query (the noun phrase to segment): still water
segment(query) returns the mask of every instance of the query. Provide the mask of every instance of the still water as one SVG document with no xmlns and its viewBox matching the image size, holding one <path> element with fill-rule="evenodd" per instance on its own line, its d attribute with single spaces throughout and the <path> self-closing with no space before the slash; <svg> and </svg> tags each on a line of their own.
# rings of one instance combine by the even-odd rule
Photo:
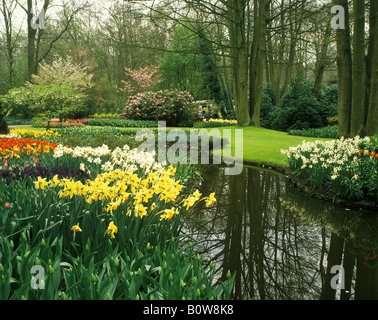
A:
<svg viewBox="0 0 378 320">
<path fill-rule="evenodd" d="M 197 245 L 197 250 L 204 259 L 213 261 L 216 266 L 218 280 L 225 279 L 227 271 L 236 272 L 233 299 L 283 300 L 354 299 L 378 299 L 378 212 L 365 211 L 338 206 L 326 201 L 315 199 L 299 191 L 282 174 L 249 167 L 245 167 L 240 175 L 234 176 L 224 175 L 224 168 L 212 165 L 202 165 L 200 169 L 204 178 L 199 190 L 205 195 L 215 191 L 217 202 L 208 209 L 203 202 L 199 203 L 190 218 L 187 231 L 194 234 Z"/>
</svg>

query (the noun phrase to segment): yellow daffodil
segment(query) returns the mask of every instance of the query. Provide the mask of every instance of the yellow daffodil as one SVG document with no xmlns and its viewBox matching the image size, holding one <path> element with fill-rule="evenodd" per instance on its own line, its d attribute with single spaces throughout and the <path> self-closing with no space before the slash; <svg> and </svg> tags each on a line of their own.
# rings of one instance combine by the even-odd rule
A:
<svg viewBox="0 0 378 320">
<path fill-rule="evenodd" d="M 60 180 L 58 178 L 58 174 L 54 176 L 52 180 L 49 181 L 49 186 L 54 187 L 55 187 L 60 184 Z"/>
<path fill-rule="evenodd" d="M 115 226 L 113 221 L 111 222 L 110 222 L 108 227 L 106 231 L 105 230 L 105 234 L 107 234 L 113 238 L 115 238 L 115 234 L 119 231 L 118 230 L 117 226 Z"/>
<path fill-rule="evenodd" d="M 136 206 L 135 205 L 134 211 L 135 217 L 136 217 L 140 216 L 138 217 L 143 218 L 146 214 L 147 216 L 147 212 L 146 207 L 145 207 L 141 204 Z"/>
<path fill-rule="evenodd" d="M 164 220 L 162 219 L 169 220 L 176 214 L 177 216 L 179 213 L 180 212 L 176 209 L 173 208 L 169 209 L 165 209 L 164 212 L 165 213 L 160 216 L 160 221 Z"/>
<path fill-rule="evenodd" d="M 44 190 L 45 186 L 50 185 L 48 184 L 50 183 L 46 182 L 46 178 L 44 178 L 38 177 L 38 179 L 35 183 L 34 181 L 35 187 L 36 189 L 40 189 Z"/>
<path fill-rule="evenodd" d="M 199 192 L 198 189 L 193 193 L 193 196 L 197 199 L 195 200 L 199 200 L 202 194 L 202 193 Z"/>
<path fill-rule="evenodd" d="M 197 199 L 195 197 L 192 196 L 188 197 L 188 198 L 184 200 L 184 206 L 186 207 L 186 211 L 187 210 L 195 204 L 196 201 L 197 203 Z"/>
<path fill-rule="evenodd" d="M 36 189 L 46 189 L 46 186 L 60 188 L 57 196 L 64 198 L 81 197 L 88 205 L 97 202 L 107 212 L 112 213 L 117 210 L 137 218 L 142 218 L 153 211 L 161 211 L 157 214 L 162 219 L 169 220 L 180 212 L 173 208 L 162 211 L 158 210 L 162 203 L 174 205 L 181 193 L 183 186 L 180 181 L 175 179 L 176 168 L 173 166 L 163 167 L 158 164 L 147 166 L 144 157 L 142 165 L 138 166 L 133 160 L 137 155 L 134 151 L 127 149 L 119 149 L 111 155 L 110 161 L 102 160 L 108 164 L 109 169 L 102 168 L 100 173 L 94 179 L 83 182 L 55 176 L 48 182 L 41 178 L 35 183 Z M 60 146 L 54 150 L 54 157 L 60 157 L 64 154 L 68 156 L 87 158 L 91 156 L 95 159 L 102 155 L 109 155 L 110 151 L 105 147 L 101 149 L 79 148 L 71 148 Z M 202 194 L 197 190 L 182 202 L 187 210 L 200 200 Z M 117 232 L 117 228 L 112 221 L 105 233 L 113 237 Z M 213 194 L 204 199 L 210 204 L 216 202 Z M 124 155 L 119 154 L 124 151 Z M 82 166 L 83 169 L 88 170 Z"/>
<path fill-rule="evenodd" d="M 75 226 L 71 226 L 73 227 L 70 229 L 76 233 L 77 232 L 82 232 L 82 229 L 77 225 L 73 225 Z"/>
<path fill-rule="evenodd" d="M 208 207 L 216 202 L 215 195 L 215 193 L 211 193 L 206 201 L 206 207 Z"/>
</svg>

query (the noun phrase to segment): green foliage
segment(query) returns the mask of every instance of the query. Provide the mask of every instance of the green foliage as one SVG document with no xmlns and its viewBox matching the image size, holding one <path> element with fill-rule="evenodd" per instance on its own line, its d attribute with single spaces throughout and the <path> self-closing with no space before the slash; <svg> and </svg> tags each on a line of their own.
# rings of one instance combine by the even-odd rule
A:
<svg viewBox="0 0 378 320">
<path fill-rule="evenodd" d="M 230 103 L 226 89 L 222 82 L 216 63 L 213 52 L 212 46 L 206 38 L 206 33 L 202 26 L 199 23 L 197 26 L 198 48 L 199 46 L 201 69 L 203 73 L 203 82 L 204 86 L 208 88 L 209 94 L 210 99 L 214 100 L 221 112 L 223 117 L 230 117 L 234 116 L 234 111 Z"/>
<path fill-rule="evenodd" d="M 273 91 L 270 85 L 265 85 L 263 88 L 262 96 L 261 96 L 260 117 L 260 123 L 262 127 L 271 128 L 272 126 L 273 116 L 272 116 L 275 110 L 274 100 L 274 96 Z"/>
<path fill-rule="evenodd" d="M 32 100 L 29 93 L 28 88 L 24 87 L 16 88 L 12 89 L 6 94 L 0 97 L 0 104 L 2 104 L 4 111 L 8 114 L 12 116 L 19 115 L 24 119 L 31 119 L 33 116 L 33 110 L 29 108 L 29 104 L 30 104 Z"/>
<path fill-rule="evenodd" d="M 320 128 L 313 128 L 298 130 L 290 130 L 287 132 L 291 135 L 302 136 L 312 137 L 323 138 L 332 138 L 337 139 L 339 134 L 339 131 L 338 126 L 334 125 L 332 126 L 328 126 Z"/>
<path fill-rule="evenodd" d="M 80 254 L 75 254 L 63 250 L 63 237 L 52 239 L 46 238 L 31 246 L 25 233 L 8 238 L 1 234 L 0 239 L 0 299 L 5 300 L 104 300 L 108 299 L 117 300 L 176 300 L 184 298 L 190 300 L 230 299 L 234 276 L 214 288 L 212 284 L 215 272 L 215 266 L 206 271 L 202 263 L 193 252 L 194 247 L 189 244 L 179 247 L 179 239 L 174 237 L 167 242 L 164 247 L 147 245 L 141 249 L 136 248 L 128 254 L 105 240 L 106 250 L 99 256 L 97 249 L 89 240 Z M 37 273 L 34 279 L 31 270 L 36 265 L 42 268 L 43 274 Z M 43 275 L 43 280 L 37 277 Z"/>
<path fill-rule="evenodd" d="M 137 127 L 141 128 L 154 127 L 158 127 L 158 123 L 157 121 L 145 120 L 134 120 L 114 119 L 91 119 L 88 124 L 88 125 L 93 126 L 99 126 L 120 127 L 124 128 L 131 127 Z"/>
<path fill-rule="evenodd" d="M 338 110 L 338 86 L 336 85 L 331 85 L 329 86 L 328 86 L 323 90 L 320 98 L 320 102 L 322 106 L 326 109 L 330 117 L 332 117 L 337 116 Z"/>
<path fill-rule="evenodd" d="M 48 86 L 52 85 L 54 89 L 54 97 L 50 103 L 53 105 L 56 104 L 62 105 L 59 112 L 53 111 L 53 113 L 58 113 L 56 116 L 62 119 L 69 117 L 72 118 L 80 118 L 86 115 L 89 111 L 94 99 L 95 92 L 92 80 L 93 76 L 88 70 L 88 66 L 84 66 L 79 63 L 74 61 L 72 57 L 63 58 L 56 55 L 51 63 L 42 62 L 39 66 L 37 74 L 33 75 L 31 81 L 33 86 Z M 106 86 L 103 82 L 103 90 L 105 90 Z M 55 89 L 61 87 L 61 92 Z M 77 100 L 77 104 L 74 104 L 75 100 Z M 40 105 L 37 109 L 41 109 Z"/>
<path fill-rule="evenodd" d="M 87 126 L 84 127 L 74 127 L 56 128 L 55 131 L 61 134 L 62 137 L 50 139 L 53 142 L 74 147 L 79 146 L 85 147 L 87 146 L 95 148 L 100 147 L 105 143 L 112 149 L 118 147 L 122 148 L 125 144 L 131 147 L 137 147 L 141 142 L 137 143 L 134 138 L 136 133 L 135 129 L 130 129 L 130 130 L 113 127 L 104 127 L 98 128 Z"/>
<path fill-rule="evenodd" d="M 58 117 L 62 119 L 66 118 L 73 117 L 84 108 L 86 96 L 82 93 L 76 92 L 72 86 L 68 84 L 62 85 L 36 85 L 18 88 L 10 90 L 7 95 L 1 97 L 2 103 L 8 108 L 17 110 L 27 108 L 34 115 L 41 113 L 43 113 L 47 118 Z"/>
<path fill-rule="evenodd" d="M 276 103 L 276 95 L 272 86 L 268 83 L 267 83 L 263 85 L 263 93 L 269 96 L 271 102 L 275 107 Z"/>
<path fill-rule="evenodd" d="M 201 60 L 199 55 L 197 41 L 198 39 L 195 33 L 192 32 L 187 28 L 179 24 L 175 28 L 173 34 L 173 39 L 171 44 L 164 56 L 159 60 L 159 68 L 161 72 L 161 88 L 166 88 L 170 89 L 177 88 L 182 91 L 187 91 L 191 93 L 196 100 L 202 100 L 206 98 L 202 96 L 203 86 L 203 77 L 201 69 Z"/>
<path fill-rule="evenodd" d="M 99 119 L 119 119 L 121 118 L 119 114 L 118 113 L 114 114 L 110 113 L 102 113 L 98 114 L 96 113 L 88 116 L 88 118 Z"/>
<path fill-rule="evenodd" d="M 272 124 L 272 128 L 274 129 L 286 131 L 295 129 L 318 128 L 327 125 L 327 119 L 330 115 L 328 109 L 323 107 L 319 101 L 313 96 L 311 84 L 298 78 L 293 81 L 290 89 L 282 98 L 278 106 L 272 114 L 273 119 Z"/>
<path fill-rule="evenodd" d="M 9 132 L 8 124 L 6 120 L 5 119 L 4 111 L 3 109 L 1 99 L 0 101 L 0 134 L 8 134 Z"/>
<path fill-rule="evenodd" d="M 45 124 L 49 119 L 47 117 L 39 116 L 37 117 L 33 117 L 32 120 L 32 126 L 35 128 L 44 128 L 45 126 L 44 122 Z"/>
<path fill-rule="evenodd" d="M 161 88 L 178 88 L 183 91 L 187 91 L 191 93 L 196 100 L 213 100 L 218 107 L 223 117 L 233 117 L 235 114 L 230 102 L 229 95 L 219 72 L 211 43 L 207 39 L 206 32 L 200 24 L 195 24 L 196 31 L 191 31 L 193 25 L 186 27 L 184 22 L 175 27 L 171 45 L 160 61 L 161 81 Z"/>
</svg>

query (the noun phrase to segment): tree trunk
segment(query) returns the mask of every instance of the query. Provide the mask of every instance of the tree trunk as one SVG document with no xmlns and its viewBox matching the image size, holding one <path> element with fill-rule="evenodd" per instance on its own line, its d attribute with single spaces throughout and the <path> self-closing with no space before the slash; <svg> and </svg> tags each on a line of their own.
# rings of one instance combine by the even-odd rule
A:
<svg viewBox="0 0 378 320">
<path fill-rule="evenodd" d="M 292 12 L 292 9 L 290 9 L 289 18 L 289 25 L 290 41 L 289 56 L 286 70 L 285 79 L 282 91 L 281 93 L 284 94 L 288 91 L 292 77 L 292 72 L 295 58 L 296 54 L 296 50 L 298 38 L 298 32 L 300 29 L 301 22 L 297 22 L 297 13 L 296 11 Z M 289 6 L 291 6 L 293 1 L 289 0 L 289 1 Z"/>
<path fill-rule="evenodd" d="M 229 21 L 228 25 L 230 41 L 231 66 L 232 70 L 233 90 L 234 101 L 238 125 L 241 126 L 248 126 L 250 121 L 248 106 L 248 59 L 245 25 L 245 10 L 246 2 L 239 0 L 229 0 L 227 3 L 228 21 Z"/>
<path fill-rule="evenodd" d="M 352 95 L 351 118 L 350 134 L 352 137 L 357 135 L 364 136 L 365 134 L 365 119 L 366 115 L 365 104 L 365 17 L 364 19 L 365 11 L 365 1 L 357 0 L 353 0 L 353 7 L 354 27 L 353 42 L 352 75 Z"/>
<path fill-rule="evenodd" d="M 321 87 L 324 71 L 325 71 L 327 55 L 328 47 L 330 43 L 330 38 L 332 31 L 331 24 L 330 20 L 326 27 L 325 34 L 321 47 L 320 53 L 317 60 L 316 64 L 315 75 L 315 80 L 313 92 L 315 98 L 319 100 L 321 91 Z"/>
<path fill-rule="evenodd" d="M 281 13 L 280 26 L 282 30 L 281 32 L 281 36 L 279 52 L 277 61 L 278 65 L 278 70 L 275 83 L 275 91 L 276 99 L 275 97 L 276 104 L 278 107 L 281 95 L 281 82 L 282 78 L 283 62 L 285 48 L 286 38 L 286 31 L 284 27 L 285 22 L 284 5 L 285 1 L 283 0 L 282 0 L 280 10 L 281 8 Z"/>
<path fill-rule="evenodd" d="M 378 133 L 377 117 L 378 107 L 377 109 L 378 95 L 378 57 L 377 59 L 378 51 L 378 25 L 377 21 L 378 17 L 378 0 L 372 0 L 370 3 L 370 25 L 369 46 L 367 58 L 367 72 L 366 87 L 367 85 L 366 97 L 367 113 L 365 131 L 366 135 L 371 136 Z"/>
<path fill-rule="evenodd" d="M 2 0 L 2 9 L 0 9 L 2 11 L 4 20 L 5 28 L 6 42 L 7 54 L 7 58 L 9 65 L 9 87 L 12 88 L 14 87 L 14 55 L 12 39 L 13 37 L 13 32 L 12 17 L 14 9 L 13 7 L 12 9 L 13 3 L 11 2 L 8 7 L 5 1 L 6 0 Z"/>
<path fill-rule="evenodd" d="M 352 62 L 351 51 L 350 36 L 349 17 L 348 0 L 335 0 L 333 4 L 342 6 L 345 10 L 345 29 L 337 29 L 336 32 L 337 54 L 338 78 L 338 90 L 339 94 L 338 101 L 339 131 L 339 137 L 344 137 L 346 138 L 350 136 L 351 105 L 352 97 Z"/>
<path fill-rule="evenodd" d="M 27 26 L 28 34 L 28 46 L 27 44 L 28 52 L 27 56 L 28 58 L 28 80 L 31 81 L 31 77 L 35 72 L 35 53 L 36 49 L 35 45 L 36 33 L 37 30 L 32 28 L 33 16 L 34 18 L 33 11 L 33 2 L 32 0 L 28 0 L 27 3 L 27 20 L 28 28 Z"/>
<path fill-rule="evenodd" d="M 260 110 L 262 90 L 263 74 L 263 63 L 264 65 L 266 50 L 265 52 L 266 44 L 267 24 L 266 19 L 269 8 L 269 0 L 258 1 L 254 0 L 254 33 L 253 42 L 251 47 L 250 76 L 250 114 L 252 125 L 260 125 Z"/>
</svg>

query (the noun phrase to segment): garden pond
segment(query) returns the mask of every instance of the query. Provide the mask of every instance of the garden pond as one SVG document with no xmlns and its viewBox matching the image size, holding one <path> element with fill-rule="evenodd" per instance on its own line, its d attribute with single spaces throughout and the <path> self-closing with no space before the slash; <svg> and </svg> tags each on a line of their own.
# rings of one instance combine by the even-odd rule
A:
<svg viewBox="0 0 378 320">
<path fill-rule="evenodd" d="M 216 265 L 218 280 L 225 280 L 228 270 L 236 274 L 234 286 L 233 298 L 241 300 L 251 299 L 262 300 L 378 299 L 378 215 L 373 211 L 347 207 L 311 197 L 294 186 L 285 175 L 259 168 L 245 167 L 240 175 L 228 176 L 224 174 L 224 168 L 214 165 L 200 165 L 200 170 L 204 179 L 199 188 L 200 192 L 207 194 L 214 191 L 217 200 L 216 204 L 208 208 L 203 202 L 198 204 L 189 218 L 185 232 L 192 235 L 191 241 L 195 241 L 201 257 Z"/>
</svg>

